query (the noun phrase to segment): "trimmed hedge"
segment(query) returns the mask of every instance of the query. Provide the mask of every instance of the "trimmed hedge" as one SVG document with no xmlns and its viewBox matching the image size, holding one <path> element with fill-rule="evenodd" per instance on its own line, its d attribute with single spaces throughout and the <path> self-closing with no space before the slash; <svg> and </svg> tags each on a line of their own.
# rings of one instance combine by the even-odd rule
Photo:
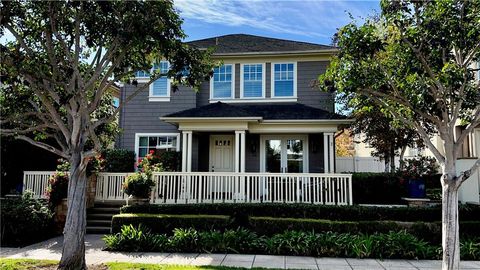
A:
<svg viewBox="0 0 480 270">
<path fill-rule="evenodd" d="M 152 233 L 165 233 L 170 232 L 176 228 L 194 228 L 198 230 L 204 230 L 223 229 L 230 226 L 230 219 L 228 216 L 216 215 L 170 215 L 148 214 L 119 214 L 112 217 L 111 233 L 115 233 L 120 232 L 121 226 L 130 224 L 138 227 L 141 224 L 151 230 Z"/>
<path fill-rule="evenodd" d="M 388 173 L 352 173 L 353 201 L 356 204 L 403 204 L 401 197 L 407 197 L 407 187 L 405 179 L 396 174 Z"/>
<path fill-rule="evenodd" d="M 135 152 L 125 149 L 107 149 L 103 151 L 102 156 L 104 156 L 105 161 L 105 165 L 104 172 L 130 172 L 134 171 L 135 167 Z"/>
<path fill-rule="evenodd" d="M 375 221 L 337 221 L 314 219 L 290 218 L 252 217 L 246 220 L 238 220 L 232 219 L 227 216 L 209 215 L 177 215 L 143 214 L 122 214 L 113 216 L 112 223 L 112 233 L 118 233 L 123 225 L 144 226 L 149 229 L 153 233 L 167 233 L 176 228 L 193 228 L 199 230 L 223 230 L 227 228 L 236 228 L 241 227 L 246 228 L 260 235 L 264 235 L 269 236 L 287 231 L 323 232 L 350 233 L 362 233 L 366 234 L 396 232 L 404 230 L 413 235 L 428 242 L 436 243 L 440 243 L 441 239 L 441 222 L 432 222 L 428 223 L 422 222 Z M 477 221 L 473 222 L 461 222 L 460 227 L 461 237 L 466 238 L 471 238 L 480 237 L 480 222 Z"/>
<path fill-rule="evenodd" d="M 240 220 L 244 220 L 249 216 L 263 216 L 293 218 L 303 218 L 324 219 L 340 221 L 357 221 L 361 220 L 366 221 L 392 220 L 399 221 L 421 221 L 428 222 L 441 221 L 441 207 L 435 207 L 418 208 L 412 207 L 395 207 L 391 208 L 383 207 L 350 206 L 338 206 L 303 204 L 287 204 L 273 203 L 251 204 L 232 204 L 225 203 L 221 204 L 187 204 L 165 205 L 149 205 L 125 206 L 121 208 L 121 213 L 173 214 L 206 215 L 227 215 Z M 467 205 L 469 206 L 460 206 L 460 212 L 459 217 L 461 221 L 480 221 L 480 206 Z"/>
</svg>

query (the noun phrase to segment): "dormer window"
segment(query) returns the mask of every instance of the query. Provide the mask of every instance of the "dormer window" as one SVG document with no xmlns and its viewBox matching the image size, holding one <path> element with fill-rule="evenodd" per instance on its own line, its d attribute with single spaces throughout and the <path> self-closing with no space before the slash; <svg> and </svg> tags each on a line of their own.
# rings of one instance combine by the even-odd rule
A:
<svg viewBox="0 0 480 270">
<path fill-rule="evenodd" d="M 264 64 L 241 64 L 241 79 L 240 86 L 241 98 L 265 98 L 265 71 Z"/>
<path fill-rule="evenodd" d="M 230 99 L 234 98 L 234 66 L 231 64 L 227 64 L 222 66 L 214 68 L 213 73 L 214 71 L 213 77 L 210 82 L 210 99 Z"/>
<path fill-rule="evenodd" d="M 275 98 L 296 97 L 296 63 L 272 63 L 272 97 Z"/>
</svg>

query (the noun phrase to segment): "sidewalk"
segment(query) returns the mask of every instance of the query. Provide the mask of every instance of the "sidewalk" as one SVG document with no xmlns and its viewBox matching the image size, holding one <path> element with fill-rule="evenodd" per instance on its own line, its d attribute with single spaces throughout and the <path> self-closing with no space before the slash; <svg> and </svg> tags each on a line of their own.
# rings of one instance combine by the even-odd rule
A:
<svg viewBox="0 0 480 270">
<path fill-rule="evenodd" d="M 229 254 L 201 254 L 195 253 L 189 254 L 171 253 L 142 253 L 114 252 L 102 251 L 104 245 L 101 239 L 102 235 L 86 235 L 86 256 L 87 264 L 98 264 L 106 262 L 123 262 L 165 264 L 194 265 L 218 265 L 250 268 L 255 267 L 286 269 L 313 269 L 322 270 L 326 269 L 345 270 L 375 270 L 379 269 L 394 270 L 432 270 L 441 268 L 441 262 L 433 260 L 391 260 L 328 258 L 320 258 L 292 256 L 251 255 Z M 57 237 L 46 241 L 22 248 L 2 248 L 0 251 L 0 256 L 8 258 L 21 258 L 44 259 L 59 260 L 61 256 L 61 251 L 62 237 Z M 461 261 L 461 269 L 467 270 L 480 269 L 480 261 Z"/>
</svg>

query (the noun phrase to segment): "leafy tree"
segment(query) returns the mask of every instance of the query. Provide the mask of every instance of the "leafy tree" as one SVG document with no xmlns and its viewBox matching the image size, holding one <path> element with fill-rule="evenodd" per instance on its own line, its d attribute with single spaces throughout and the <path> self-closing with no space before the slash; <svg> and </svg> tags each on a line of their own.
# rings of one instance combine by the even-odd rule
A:
<svg viewBox="0 0 480 270">
<path fill-rule="evenodd" d="M 158 1 L 69 1 L 65 2 L 47 1 L 1 1 L 0 6 L 0 35 L 11 34 L 15 38 L 1 44 L 1 79 L 0 98 L 2 134 L 8 134 L 54 153 L 70 162 L 68 194 L 68 210 L 65 228 L 63 249 L 59 269 L 86 269 L 84 240 L 86 220 L 85 193 L 87 184 L 86 171 L 89 160 L 97 154 L 112 131 L 112 124 L 123 105 L 161 76 L 168 75 L 174 79 L 173 90 L 180 83 L 197 86 L 210 76 L 212 66 L 209 60 L 209 53 L 190 48 L 181 41 L 186 37 L 181 28 L 182 21 L 170 0 Z M 108 107 L 107 91 L 115 81 L 131 82 L 137 85 L 137 90 L 123 100 L 118 108 Z M 167 74 L 160 74 L 160 70 L 154 70 L 148 83 L 139 86 L 133 79 L 135 70 L 149 70 L 154 62 L 167 59 L 171 67 Z"/>
<path fill-rule="evenodd" d="M 335 146 L 336 156 L 341 157 L 353 157 L 355 153 L 353 138 L 352 139 L 351 132 L 347 129 L 343 129 L 341 132 L 335 135 Z"/>
<path fill-rule="evenodd" d="M 415 129 L 426 145 L 433 153 L 441 165 L 443 174 L 440 179 L 442 186 L 442 223 L 443 269 L 459 269 L 458 188 L 480 165 L 480 159 L 468 170 L 457 174 L 456 158 L 467 136 L 480 122 L 480 85 L 474 78 L 473 64 L 480 59 L 480 1 L 456 0 L 430 1 L 415 1 L 411 0 L 393 1 L 382 0 L 381 4 L 382 12 L 377 18 L 368 19 L 363 25 L 349 24 L 339 30 L 338 37 L 339 54 L 333 60 L 327 72 L 319 78 L 324 89 L 333 90 L 348 95 L 365 97 L 388 115 L 408 127 Z M 427 128 L 432 126 L 443 141 L 443 154 L 429 139 Z M 455 127 L 460 122 L 466 126 L 461 133 L 455 132 Z"/>
<path fill-rule="evenodd" d="M 391 117 L 385 114 L 372 106 L 355 109 L 353 113 L 355 120 L 351 127 L 353 134 L 364 134 L 363 142 L 375 149 L 372 153 L 372 155 L 380 158 L 385 161 L 385 169 L 391 172 L 395 172 L 395 157 L 399 155 L 401 160 L 402 160 L 407 147 L 421 147 L 424 145 L 418 136 L 416 130 L 400 124 Z"/>
</svg>

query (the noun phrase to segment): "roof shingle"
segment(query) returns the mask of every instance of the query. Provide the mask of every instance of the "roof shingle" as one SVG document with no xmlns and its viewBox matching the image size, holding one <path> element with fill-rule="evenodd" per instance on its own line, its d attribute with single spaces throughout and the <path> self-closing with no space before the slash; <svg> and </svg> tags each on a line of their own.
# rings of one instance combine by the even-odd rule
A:
<svg viewBox="0 0 480 270">
<path fill-rule="evenodd" d="M 188 44 L 201 49 L 213 47 L 215 48 L 215 54 L 253 53 L 272 52 L 295 52 L 312 51 L 331 50 L 336 48 L 332 46 L 311 43 L 273 38 L 242 34 L 230 34 L 232 35 L 227 35 L 192 41 L 186 43 Z"/>
<path fill-rule="evenodd" d="M 164 117 L 195 118 L 200 118 L 205 117 L 212 118 L 219 117 L 217 118 L 254 117 L 261 117 L 265 120 L 325 120 L 346 119 L 345 116 L 329 112 L 325 110 L 312 107 L 297 103 L 289 104 L 259 104 L 251 105 L 237 104 L 233 105 L 219 102 L 196 108 L 190 109 L 167 115 Z"/>
</svg>

